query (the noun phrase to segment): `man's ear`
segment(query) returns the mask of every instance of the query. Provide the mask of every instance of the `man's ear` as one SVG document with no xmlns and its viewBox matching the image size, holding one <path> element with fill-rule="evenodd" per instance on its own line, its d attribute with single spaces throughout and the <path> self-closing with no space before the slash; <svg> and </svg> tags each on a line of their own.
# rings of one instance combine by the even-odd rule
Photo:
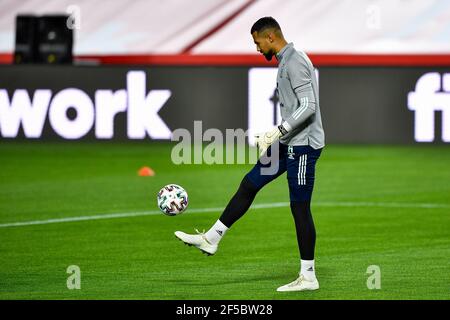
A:
<svg viewBox="0 0 450 320">
<path fill-rule="evenodd" d="M 275 36 L 273 31 L 269 31 L 271 32 L 268 32 L 267 36 L 270 43 L 273 43 L 275 39 Z"/>
</svg>

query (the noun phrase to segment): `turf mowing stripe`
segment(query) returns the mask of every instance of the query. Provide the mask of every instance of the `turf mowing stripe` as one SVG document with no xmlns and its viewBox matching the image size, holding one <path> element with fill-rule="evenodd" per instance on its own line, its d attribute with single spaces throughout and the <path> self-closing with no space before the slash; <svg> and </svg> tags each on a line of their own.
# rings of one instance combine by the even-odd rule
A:
<svg viewBox="0 0 450 320">
<path fill-rule="evenodd" d="M 390 202 L 319 202 L 317 203 L 312 203 L 313 206 L 331 206 L 354 207 L 375 207 L 398 208 L 426 208 L 430 209 L 439 208 L 450 208 L 450 204 L 430 203 L 404 203 L 398 202 L 400 203 Z"/>
<path fill-rule="evenodd" d="M 105 214 L 90 216 L 83 216 L 63 218 L 43 220 L 16 222 L 0 224 L 0 228 L 25 226 L 34 225 L 39 225 L 57 223 L 96 220 L 129 217 L 152 215 L 163 214 L 158 210 L 154 210 L 152 211 L 121 213 Z M 317 202 L 312 204 L 313 206 L 334 207 L 332 206 L 349 207 L 377 207 L 400 208 L 424 208 L 428 209 L 441 208 L 450 208 L 450 204 L 426 203 L 400 203 L 378 202 Z M 281 207 L 286 207 L 291 204 L 288 202 L 277 202 L 275 203 L 265 203 L 252 205 L 250 209 L 263 209 Z M 212 212 L 216 211 L 220 212 L 224 209 L 223 208 L 205 208 L 189 209 L 188 213 L 197 213 Z"/>
</svg>

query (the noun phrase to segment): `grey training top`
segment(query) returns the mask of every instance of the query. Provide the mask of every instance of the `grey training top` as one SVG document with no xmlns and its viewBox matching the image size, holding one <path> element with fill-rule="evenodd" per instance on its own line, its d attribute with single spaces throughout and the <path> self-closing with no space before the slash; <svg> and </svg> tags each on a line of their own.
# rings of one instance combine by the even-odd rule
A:
<svg viewBox="0 0 450 320">
<path fill-rule="evenodd" d="M 315 149 L 321 148 L 325 146 L 325 140 L 320 111 L 317 78 L 312 63 L 306 54 L 302 51 L 296 51 L 293 46 L 293 43 L 288 43 L 276 56 L 279 63 L 277 79 L 277 89 L 283 126 L 287 129 L 288 133 L 280 138 L 281 143 L 292 146 L 309 145 Z"/>
</svg>

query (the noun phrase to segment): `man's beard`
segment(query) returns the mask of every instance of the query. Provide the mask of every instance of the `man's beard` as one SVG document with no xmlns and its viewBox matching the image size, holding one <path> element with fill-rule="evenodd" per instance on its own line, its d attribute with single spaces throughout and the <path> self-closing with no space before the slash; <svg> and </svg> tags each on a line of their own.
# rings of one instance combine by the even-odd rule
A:
<svg viewBox="0 0 450 320">
<path fill-rule="evenodd" d="M 270 52 L 263 54 L 267 61 L 271 61 L 273 56 L 273 52 L 272 51 L 268 51 Z"/>
</svg>

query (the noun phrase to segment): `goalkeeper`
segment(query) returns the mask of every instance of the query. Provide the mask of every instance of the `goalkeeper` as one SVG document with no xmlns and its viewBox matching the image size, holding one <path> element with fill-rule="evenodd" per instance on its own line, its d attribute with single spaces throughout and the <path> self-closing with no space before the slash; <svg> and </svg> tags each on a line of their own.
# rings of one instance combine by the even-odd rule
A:
<svg viewBox="0 0 450 320">
<path fill-rule="evenodd" d="M 277 291 L 291 291 L 314 290 L 320 288 L 315 273 L 314 257 L 316 234 L 310 206 L 315 176 L 315 165 L 325 144 L 319 104 L 317 81 L 312 63 L 304 52 L 295 50 L 292 43 L 287 43 L 276 20 L 271 17 L 263 17 L 254 23 L 251 29 L 251 34 L 258 50 L 269 62 L 274 55 L 278 61 L 277 92 L 279 98 L 282 123 L 271 131 L 255 136 L 261 157 L 257 163 L 242 181 L 238 189 L 217 221 L 208 232 L 191 235 L 177 230 L 174 235 L 187 244 L 192 245 L 212 256 L 217 250 L 220 241 L 230 227 L 247 211 L 259 190 L 286 171 L 290 194 L 290 207 L 294 219 L 300 255 L 300 268 L 298 278 L 294 281 L 278 288 Z M 262 158 L 278 161 L 276 169 L 267 175 L 268 164 L 263 164 Z"/>
</svg>

